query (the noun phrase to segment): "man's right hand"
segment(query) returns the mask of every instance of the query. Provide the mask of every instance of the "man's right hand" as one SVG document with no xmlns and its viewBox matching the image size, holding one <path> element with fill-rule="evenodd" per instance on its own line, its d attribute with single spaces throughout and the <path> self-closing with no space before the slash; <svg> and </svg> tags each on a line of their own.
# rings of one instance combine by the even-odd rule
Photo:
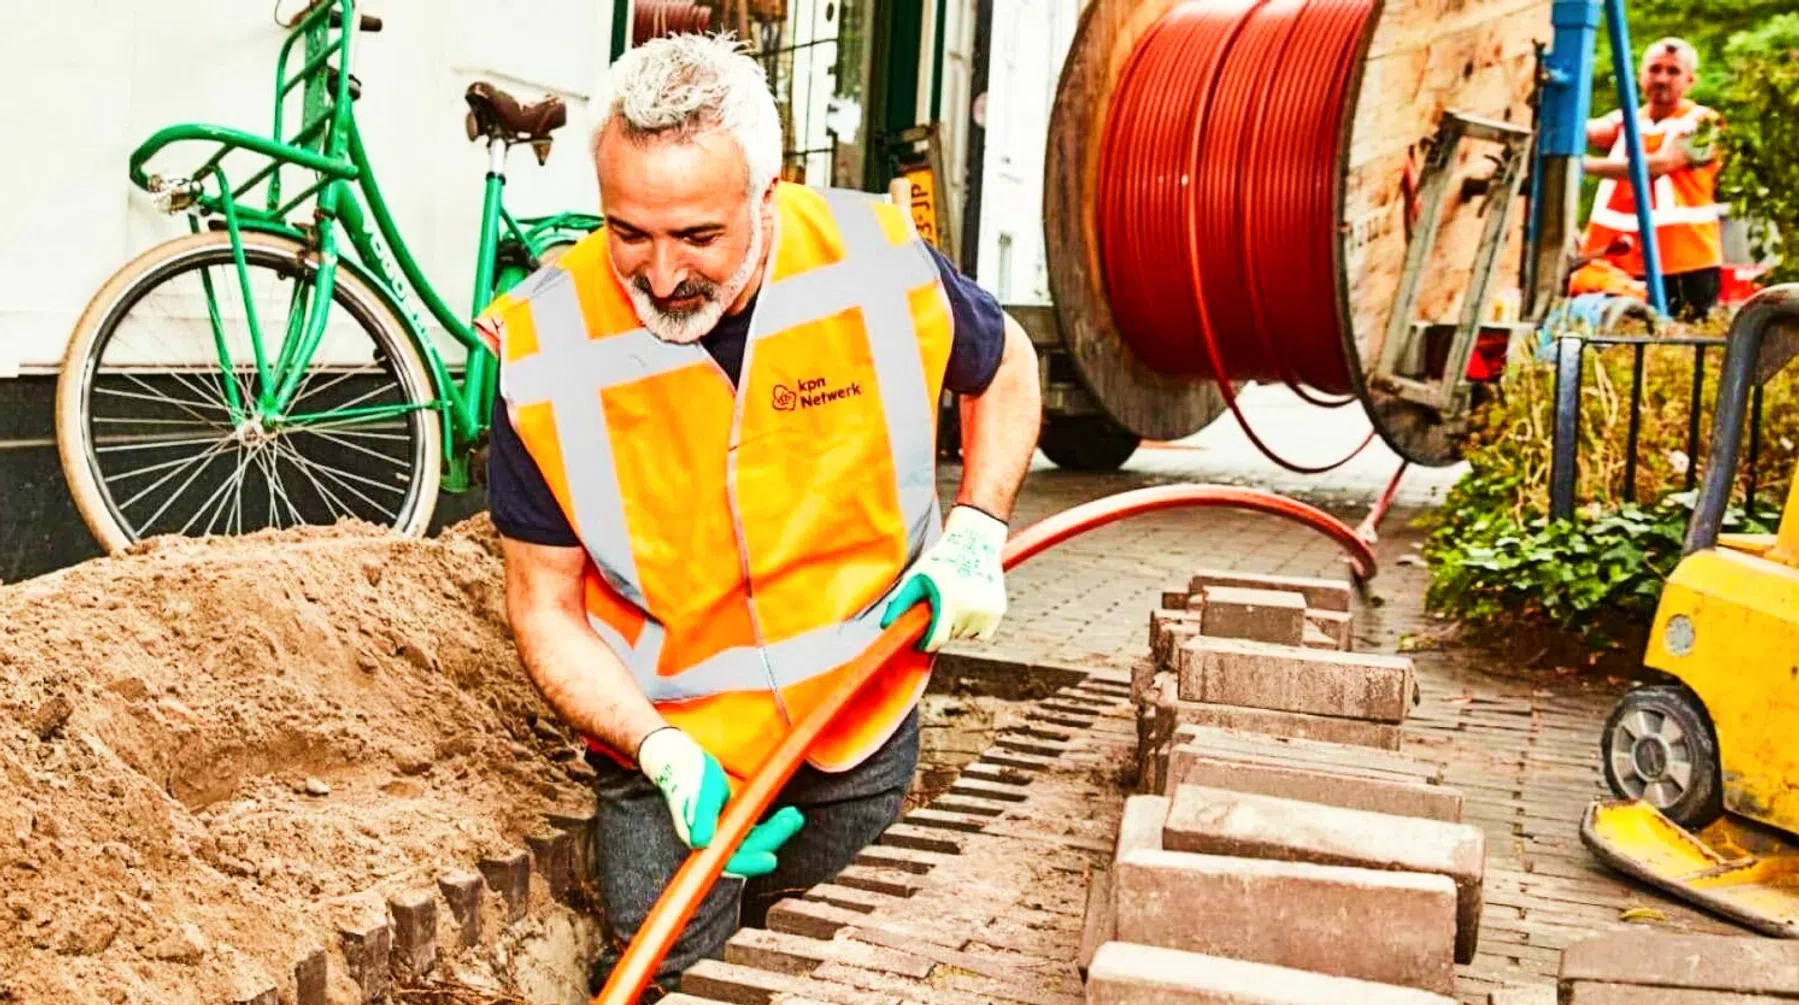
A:
<svg viewBox="0 0 1799 1005">
<path fill-rule="evenodd" d="M 677 727 L 665 727 L 652 731 L 639 745 L 637 760 L 644 774 L 659 788 L 668 806 L 678 835 L 691 848 L 705 848 L 713 840 L 719 816 L 729 796 L 729 783 L 718 761 Z M 775 852 L 803 826 L 804 817 L 795 807 L 784 807 L 752 830 L 727 863 L 724 873 L 745 878 L 769 874 L 777 864 Z"/>
</svg>

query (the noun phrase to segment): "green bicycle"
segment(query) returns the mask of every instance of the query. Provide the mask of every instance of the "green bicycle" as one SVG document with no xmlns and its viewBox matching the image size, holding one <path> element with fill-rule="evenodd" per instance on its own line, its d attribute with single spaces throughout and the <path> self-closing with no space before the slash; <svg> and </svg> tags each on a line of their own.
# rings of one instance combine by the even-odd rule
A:
<svg viewBox="0 0 1799 1005">
<path fill-rule="evenodd" d="M 209 124 L 175 124 L 150 136 L 130 157 L 131 182 L 156 196 L 166 212 L 187 214 L 190 234 L 154 246 L 121 268 L 95 294 L 76 325 L 57 385 L 56 420 L 60 459 L 75 503 L 97 541 L 110 553 L 153 534 L 233 534 L 354 519 L 420 535 L 429 524 L 440 491 L 462 492 L 476 483 L 496 383 L 497 362 L 463 317 L 446 305 L 411 256 L 379 191 L 353 113 L 361 86 L 350 71 L 353 38 L 381 30 L 380 19 L 356 13 L 356 0 L 315 0 L 289 22 L 277 60 L 273 127 L 269 137 Z M 515 220 L 502 204 L 506 154 L 515 145 L 530 145 L 542 164 L 567 113 L 559 97 L 524 105 L 491 84 L 476 82 L 466 91 L 468 136 L 490 150 L 470 315 L 602 223 L 585 212 Z M 212 154 L 185 178 L 146 173 L 147 161 L 178 143 L 204 143 Z M 447 364 L 406 292 L 408 286 L 467 357 L 457 369 Z M 285 139 L 283 114 L 290 104 L 301 108 L 297 130 Z"/>
</svg>

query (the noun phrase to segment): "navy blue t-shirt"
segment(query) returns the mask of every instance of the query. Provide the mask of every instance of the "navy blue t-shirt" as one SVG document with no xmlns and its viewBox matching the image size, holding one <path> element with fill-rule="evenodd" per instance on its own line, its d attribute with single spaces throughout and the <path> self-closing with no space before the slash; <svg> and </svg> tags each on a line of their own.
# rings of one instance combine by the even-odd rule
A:
<svg viewBox="0 0 1799 1005">
<path fill-rule="evenodd" d="M 541 473 L 512 428 L 504 399 L 495 395 L 488 465 L 488 501 L 491 518 L 500 535 L 538 545 L 570 547 L 580 543 Z M 992 380 L 1001 359 L 1005 338 L 1004 317 L 994 297 L 957 271 L 951 263 L 927 243 L 943 280 L 953 317 L 954 335 L 943 386 L 959 395 L 980 394 Z M 754 299 L 744 310 L 721 319 L 713 331 L 699 340 L 735 384 L 739 380 Z"/>
</svg>

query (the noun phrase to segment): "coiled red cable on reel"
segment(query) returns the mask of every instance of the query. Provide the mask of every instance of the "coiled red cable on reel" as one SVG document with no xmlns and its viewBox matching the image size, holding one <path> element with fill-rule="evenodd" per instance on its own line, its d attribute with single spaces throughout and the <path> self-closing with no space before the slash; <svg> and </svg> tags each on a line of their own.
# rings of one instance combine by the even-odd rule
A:
<svg viewBox="0 0 1799 1005">
<path fill-rule="evenodd" d="M 680 34 L 705 33 L 711 24 L 712 9 L 684 0 L 637 0 L 634 6 L 633 31 L 633 45 L 640 45 L 655 38 Z"/>
<path fill-rule="evenodd" d="M 1097 218 L 1102 272 L 1120 335 L 1143 363 L 1160 372 L 1213 379 L 1250 440 L 1277 464 L 1302 474 L 1327 471 L 1349 460 L 1373 439 L 1372 432 L 1350 455 L 1325 466 L 1298 465 L 1282 458 L 1257 436 L 1238 407 L 1231 381 L 1282 381 L 1310 403 L 1334 408 L 1356 400 L 1343 352 L 1336 286 L 1339 186 L 1349 81 L 1373 7 L 1371 0 L 1192 0 L 1165 13 L 1139 41 L 1122 70 L 1108 113 L 1099 166 Z"/>
</svg>

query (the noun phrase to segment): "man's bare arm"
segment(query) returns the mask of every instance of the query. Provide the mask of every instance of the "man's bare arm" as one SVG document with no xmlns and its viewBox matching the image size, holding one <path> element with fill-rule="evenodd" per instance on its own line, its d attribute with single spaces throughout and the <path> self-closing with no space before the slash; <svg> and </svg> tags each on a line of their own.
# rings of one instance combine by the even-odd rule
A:
<svg viewBox="0 0 1799 1005">
<path fill-rule="evenodd" d="M 596 739 L 628 758 L 633 758 L 644 736 L 667 724 L 642 692 L 625 664 L 588 624 L 583 599 L 584 550 L 578 547 L 554 547 L 527 543 L 501 536 L 505 566 L 507 611 L 521 659 L 532 681 L 554 711 L 573 728 Z"/>
<path fill-rule="evenodd" d="M 1038 437 L 1041 412 L 1041 395 L 1036 354 L 1024 329 L 1009 316 L 1005 316 L 1005 342 L 998 370 L 986 389 L 979 395 L 962 397 L 960 404 L 961 432 L 964 471 L 956 502 L 973 506 L 1003 520 L 1009 521 L 1018 490 L 1028 470 Z"/>
<path fill-rule="evenodd" d="M 1690 162 L 1683 143 L 1664 143 L 1663 148 L 1646 155 L 1645 164 L 1649 177 L 1655 178 L 1686 167 Z M 1629 175 L 1628 158 L 1588 157 L 1584 158 L 1583 168 L 1586 173 L 1602 178 L 1627 179 Z"/>
</svg>

